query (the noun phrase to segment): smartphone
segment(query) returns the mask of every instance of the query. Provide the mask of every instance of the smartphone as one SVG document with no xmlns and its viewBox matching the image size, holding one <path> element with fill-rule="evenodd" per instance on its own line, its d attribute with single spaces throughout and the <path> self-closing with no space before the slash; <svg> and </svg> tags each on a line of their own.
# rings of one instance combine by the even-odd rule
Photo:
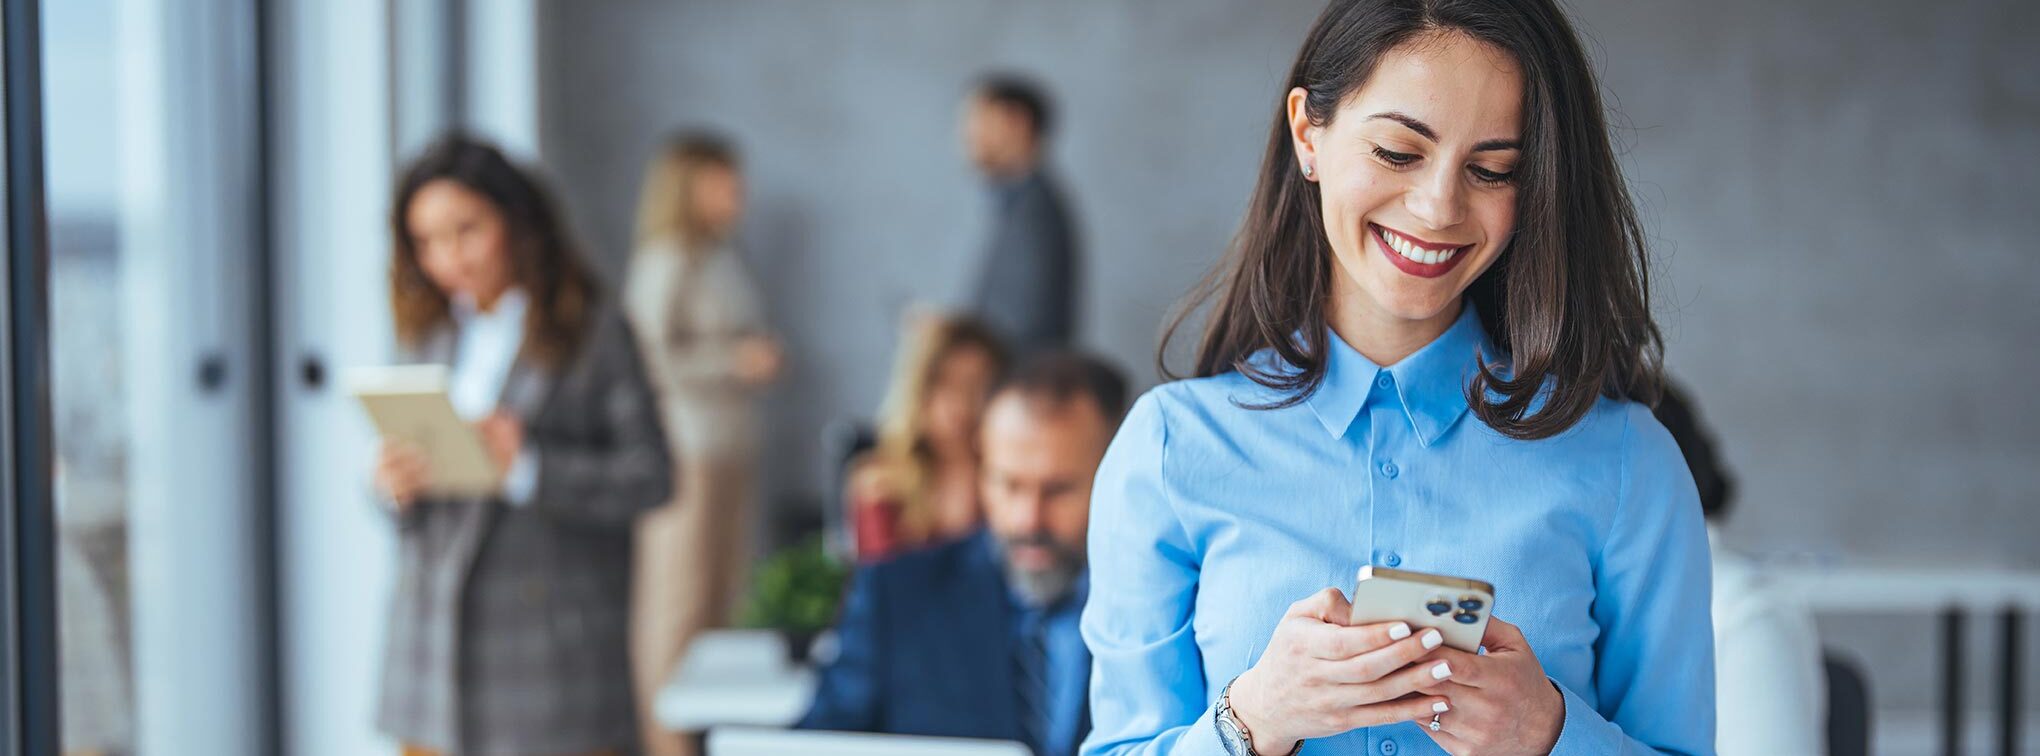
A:
<svg viewBox="0 0 2040 756">
<path fill-rule="evenodd" d="M 1478 580 L 1371 566 L 1360 567 L 1355 589 L 1351 595 L 1351 624 L 1364 624 L 1401 620 L 1408 623 L 1416 634 L 1427 628 L 1436 628 L 1441 632 L 1445 645 L 1476 654 L 1494 603 L 1495 591 L 1491 584 Z"/>
</svg>

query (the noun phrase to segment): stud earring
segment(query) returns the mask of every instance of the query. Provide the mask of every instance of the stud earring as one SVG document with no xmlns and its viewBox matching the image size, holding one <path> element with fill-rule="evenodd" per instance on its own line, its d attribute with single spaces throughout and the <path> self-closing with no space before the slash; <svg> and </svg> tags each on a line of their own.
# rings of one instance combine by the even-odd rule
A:
<svg viewBox="0 0 2040 756">
<path fill-rule="evenodd" d="M 1310 179 L 1314 177 L 1314 170 L 1312 165 L 1306 162 L 1302 167 L 1302 171 L 1303 175 L 1306 179 Z"/>
</svg>

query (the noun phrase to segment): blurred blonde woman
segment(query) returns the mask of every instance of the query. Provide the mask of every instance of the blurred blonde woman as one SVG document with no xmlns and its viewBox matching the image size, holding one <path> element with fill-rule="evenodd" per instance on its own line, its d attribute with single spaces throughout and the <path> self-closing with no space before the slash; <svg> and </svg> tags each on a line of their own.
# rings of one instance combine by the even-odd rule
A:
<svg viewBox="0 0 2040 756">
<path fill-rule="evenodd" d="M 651 715 L 650 704 L 696 632 L 729 622 L 751 557 L 755 464 L 760 436 L 753 397 L 779 374 L 782 358 L 779 344 L 767 331 L 757 294 L 732 242 L 744 210 L 744 186 L 735 151 L 721 139 L 706 134 L 680 134 L 669 139 L 647 167 L 638 214 L 635 252 L 629 270 L 624 298 L 658 394 L 680 477 L 675 501 L 645 517 L 638 525 L 632 637 L 633 666 L 648 754 L 691 754 L 692 744 L 679 734 L 663 731 Z"/>
<path fill-rule="evenodd" d="M 859 562 L 878 561 L 915 548 L 961 538 L 979 526 L 977 427 L 989 392 L 1006 365 L 1003 346 L 987 327 L 966 317 L 916 316 L 908 324 L 888 393 L 881 407 L 876 447 L 853 462 L 848 481 L 850 517 L 855 529 Z"/>
</svg>

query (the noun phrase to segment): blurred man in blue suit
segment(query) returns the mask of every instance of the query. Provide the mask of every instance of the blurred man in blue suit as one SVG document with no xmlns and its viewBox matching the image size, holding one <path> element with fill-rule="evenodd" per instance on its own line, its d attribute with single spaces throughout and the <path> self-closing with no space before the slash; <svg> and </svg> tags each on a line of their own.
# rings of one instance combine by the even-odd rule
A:
<svg viewBox="0 0 2040 756">
<path fill-rule="evenodd" d="M 823 670 L 816 699 L 799 726 L 805 728 L 1017 740 L 1043 756 L 1074 753 L 1089 728 L 1087 693 L 1090 658 L 1077 629 L 1085 594 L 1085 542 L 1092 478 L 1124 412 L 1127 384 L 1114 368 L 1092 357 L 1051 351 L 1029 361 L 992 395 L 981 432 L 981 485 L 988 529 L 970 538 L 867 567 L 854 578 L 839 625 L 840 655 Z"/>
</svg>

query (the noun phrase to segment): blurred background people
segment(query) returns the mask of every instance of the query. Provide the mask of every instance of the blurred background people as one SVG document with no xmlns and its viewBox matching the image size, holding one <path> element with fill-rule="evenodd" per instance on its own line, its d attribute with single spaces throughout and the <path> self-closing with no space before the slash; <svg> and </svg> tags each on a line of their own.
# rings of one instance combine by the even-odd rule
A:
<svg viewBox="0 0 2040 756">
<path fill-rule="evenodd" d="M 839 627 L 840 653 L 823 671 L 815 702 L 800 724 L 803 728 L 1006 739 L 1026 743 L 1038 756 L 1073 753 L 1089 728 L 1087 696 L 1090 658 L 1077 627 L 1085 596 L 1085 544 L 1092 479 L 1122 416 L 1129 388 L 1118 371 L 1097 357 L 1054 351 L 1031 358 L 996 391 L 984 413 L 981 486 L 988 527 L 970 538 L 866 567 L 855 576 Z"/>
<path fill-rule="evenodd" d="M 1735 482 L 1716 450 L 1713 435 L 1684 390 L 1668 380 L 1654 414 L 1675 439 L 1695 480 L 1708 529 L 1712 564 L 1712 617 L 1716 676 L 1717 752 L 1723 756 L 1826 753 L 1826 684 L 1820 641 L 1812 615 L 1804 604 L 1777 588 L 1755 561 L 1724 545 L 1719 525 L 1724 521 L 1735 492 Z"/>
<path fill-rule="evenodd" d="M 1053 121 L 1049 97 L 1041 86 L 1021 76 L 1000 73 L 983 77 L 965 102 L 962 131 L 967 156 L 992 186 L 993 220 L 970 306 L 1018 354 L 1070 344 L 1074 338 L 1080 261 L 1073 227 L 1062 191 L 1045 171 L 1045 146 Z"/>
<path fill-rule="evenodd" d="M 679 734 L 662 732 L 649 715 L 650 702 L 697 630 L 729 623 L 752 557 L 756 516 L 754 498 L 760 424 L 753 398 L 778 375 L 783 358 L 778 341 L 769 334 L 756 289 L 735 248 L 735 234 L 745 213 L 744 184 L 735 148 L 716 135 L 688 131 L 669 137 L 646 170 L 636 224 L 637 245 L 625 282 L 625 303 L 661 406 L 679 477 L 677 499 L 640 520 L 633 611 L 633 664 L 649 754 L 680 754 L 693 750 Z"/>
<path fill-rule="evenodd" d="M 430 461 L 416 445 L 385 440 L 374 478 L 399 531 L 397 581 L 390 609 L 378 726 L 403 744 L 404 754 L 566 754 L 631 752 L 638 742 L 626 646 L 633 525 L 639 515 L 669 498 L 672 466 L 657 408 L 628 328 L 571 245 L 566 224 L 539 183 L 489 145 L 455 134 L 435 142 L 402 172 L 392 205 L 391 297 L 397 334 L 407 362 L 442 364 L 451 370 L 449 397 L 457 413 L 475 423 L 503 478 L 499 494 L 480 496 L 435 495 Z"/>
<path fill-rule="evenodd" d="M 978 425 L 988 394 L 1006 367 L 1006 349 L 989 329 L 971 318 L 940 315 L 911 316 L 904 328 L 890 386 L 880 409 L 875 448 L 852 459 L 847 476 L 847 503 L 859 562 L 885 559 L 922 546 L 959 539 L 974 530 L 980 522 Z"/>
</svg>

